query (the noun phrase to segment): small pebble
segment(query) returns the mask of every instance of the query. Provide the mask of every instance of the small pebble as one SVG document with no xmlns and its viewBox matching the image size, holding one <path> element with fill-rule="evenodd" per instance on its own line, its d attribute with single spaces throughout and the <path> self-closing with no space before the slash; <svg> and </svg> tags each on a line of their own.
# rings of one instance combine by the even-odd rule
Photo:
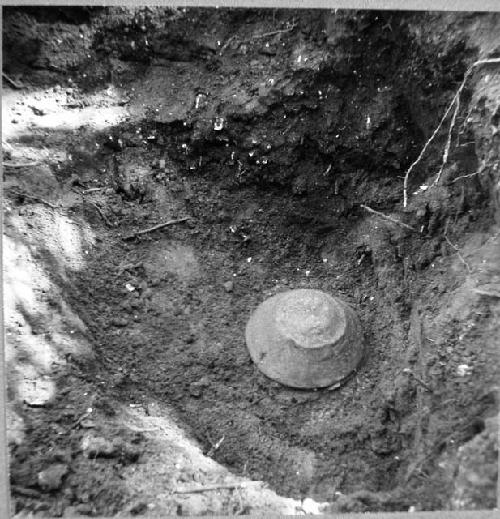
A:
<svg viewBox="0 0 500 519">
<path fill-rule="evenodd" d="M 225 282 L 223 286 L 227 293 L 228 292 L 232 292 L 234 287 L 234 284 L 232 280 Z"/>
<path fill-rule="evenodd" d="M 112 318 L 110 322 L 111 325 L 117 327 L 123 327 L 127 326 L 128 322 L 128 320 L 124 318 Z"/>
<path fill-rule="evenodd" d="M 62 480 L 64 476 L 68 473 L 68 466 L 64 464 L 53 464 L 45 470 L 38 473 L 38 484 L 42 489 L 47 490 L 56 490 L 62 487 Z"/>
<path fill-rule="evenodd" d="M 95 426 L 95 422 L 94 421 L 89 419 L 85 419 L 80 422 L 80 426 L 83 428 L 87 428 L 87 429 L 96 427 Z"/>
</svg>

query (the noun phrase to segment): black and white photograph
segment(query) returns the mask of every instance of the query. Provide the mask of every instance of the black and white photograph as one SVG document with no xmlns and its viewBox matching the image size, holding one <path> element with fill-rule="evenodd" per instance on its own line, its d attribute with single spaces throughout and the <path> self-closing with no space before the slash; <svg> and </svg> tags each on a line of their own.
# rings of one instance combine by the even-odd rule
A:
<svg viewBox="0 0 500 519">
<path fill-rule="evenodd" d="M 220 516 L 389 514 L 420 518 L 419 512 L 497 511 L 500 370 L 500 12 L 478 11 L 289 7 L 103 4 L 99 5 L 3 5 L 2 12 L 2 221 L 3 359 L 7 508 L 13 518 Z"/>
</svg>

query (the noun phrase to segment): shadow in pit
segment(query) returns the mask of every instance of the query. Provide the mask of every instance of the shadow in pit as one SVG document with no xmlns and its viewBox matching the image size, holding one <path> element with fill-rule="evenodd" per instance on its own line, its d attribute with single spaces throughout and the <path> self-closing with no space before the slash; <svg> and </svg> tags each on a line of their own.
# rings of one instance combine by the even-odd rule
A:
<svg viewBox="0 0 500 519">
<path fill-rule="evenodd" d="M 113 437 L 108 430 L 103 431 L 99 419 L 100 414 L 113 416 L 116 406 L 105 397 L 106 380 L 95 375 L 95 358 L 88 329 L 66 300 L 67 270 L 75 270 L 75 259 L 80 268 L 84 268 L 84 258 L 76 258 L 74 249 L 62 248 L 51 249 L 58 236 L 51 227 L 45 236 L 40 231 L 46 221 L 42 217 L 53 211 L 41 211 L 34 209 L 29 221 L 37 232 L 25 233 L 19 228 L 20 222 L 7 218 L 3 246 L 4 286 L 6 338 L 5 350 L 8 395 L 7 414 L 7 433 L 10 449 L 10 475 L 15 514 L 21 510 L 59 515 L 68 507 L 75 506 L 78 513 L 111 515 L 122 509 L 130 493 L 121 476 L 123 468 L 139 458 L 139 450 L 133 447 L 138 441 L 132 433 L 119 446 L 109 443 L 103 446 L 101 434 Z M 75 232 L 76 243 L 84 243 L 89 235 Z M 64 217 L 54 211 L 53 218 Z M 67 264 L 68 254 L 74 262 Z M 99 444 L 104 453 L 95 450 Z"/>
<path fill-rule="evenodd" d="M 92 346 L 92 334 L 67 299 L 66 293 L 71 282 L 71 273 L 85 268 L 86 251 L 92 247 L 93 233 L 84 222 L 74 222 L 59 211 L 28 199 L 24 203 L 7 198 L 3 201 L 5 209 L 3 247 L 5 329 L 6 333 L 5 353 L 8 395 L 7 413 L 8 427 L 7 435 L 11 451 L 10 473 L 15 510 L 37 511 L 48 510 L 55 515 L 64 507 L 76 503 L 82 512 L 95 513 L 96 506 L 101 513 L 112 514 L 120 510 L 128 491 L 119 477 L 119 465 L 131 461 L 118 454 L 113 464 L 96 464 L 95 459 L 82 452 L 82 442 L 85 437 L 84 420 L 92 421 L 92 408 L 99 405 L 99 383 L 93 375 L 95 358 Z"/>
</svg>

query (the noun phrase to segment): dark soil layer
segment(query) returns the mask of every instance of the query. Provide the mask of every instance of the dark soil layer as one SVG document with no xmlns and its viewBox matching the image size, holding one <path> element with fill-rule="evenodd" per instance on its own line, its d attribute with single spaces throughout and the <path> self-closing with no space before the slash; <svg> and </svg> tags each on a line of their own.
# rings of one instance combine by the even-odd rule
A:
<svg viewBox="0 0 500 519">
<path fill-rule="evenodd" d="M 449 508 L 455 488 L 457 449 L 483 431 L 486 419 L 495 414 L 495 383 L 497 379 L 498 299 L 467 291 L 464 287 L 498 281 L 498 241 L 491 241 L 490 227 L 498 211 L 493 195 L 499 172 L 490 167 L 498 158 L 498 142 L 481 135 L 482 128 L 499 121 L 486 99 L 474 104 L 475 87 L 486 74 L 498 78 L 498 66 L 478 73 L 464 91 L 451 153 L 439 184 L 430 187 L 440 166 L 448 133 L 442 129 L 410 179 L 408 208 L 403 207 L 403 176 L 433 132 L 484 41 L 471 41 L 471 27 L 494 27 L 499 17 L 398 13 L 143 9 L 133 13 L 123 9 L 64 11 L 5 10 L 4 57 L 7 72 L 43 88 L 72 79 L 72 102 L 86 102 L 109 81 L 129 95 L 131 120 L 102 133 L 79 129 L 61 136 L 73 158 L 54 172 L 65 189 L 101 186 L 90 205 L 73 202 L 71 213 L 92 223 L 99 240 L 84 269 L 63 284 L 65 296 L 88 328 L 97 359 L 77 376 L 107 382 L 98 401 L 147 402 L 151 396 L 172 404 L 207 454 L 239 475 L 266 482 L 281 495 L 335 502 L 353 494 L 338 510 L 351 511 Z M 264 299 L 280 291 L 298 287 L 317 288 L 342 298 L 356 309 L 365 330 L 368 356 L 357 372 L 340 386 L 316 391 L 291 390 L 269 380 L 256 369 L 245 346 L 244 329 L 251 311 Z M 119 486 L 95 499 L 97 513 L 113 513 L 123 506 Z M 31 486 L 22 478 L 28 452 L 13 448 L 13 476 L 16 486 Z M 185 217 L 189 220 L 139 237 L 123 238 L 165 220 Z M 51 54 L 48 33 L 55 30 L 70 43 Z M 32 147 L 50 146 L 51 133 L 33 135 Z M 39 56 L 22 61 L 27 47 L 42 40 Z M 491 484 L 482 496 L 482 508 L 493 507 Z M 364 205 L 404 223 L 406 227 L 369 213 Z M 27 440 L 36 450 L 46 440 L 32 433 Z M 444 459 L 454 459 L 446 470 L 441 467 Z"/>
</svg>

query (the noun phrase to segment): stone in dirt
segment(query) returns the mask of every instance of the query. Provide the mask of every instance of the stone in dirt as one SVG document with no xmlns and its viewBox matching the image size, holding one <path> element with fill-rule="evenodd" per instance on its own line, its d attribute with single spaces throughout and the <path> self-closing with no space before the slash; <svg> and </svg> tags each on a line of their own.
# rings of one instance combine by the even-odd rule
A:
<svg viewBox="0 0 500 519">
<path fill-rule="evenodd" d="M 202 495 L 191 495 L 177 499 L 177 511 L 178 515 L 189 516 L 210 515 L 220 513 L 222 506 L 222 499 L 215 496 L 209 498 Z"/>
<path fill-rule="evenodd" d="M 68 466 L 65 464 L 53 464 L 46 469 L 38 473 L 38 485 L 44 490 L 50 491 L 59 489 L 62 485 L 64 476 L 68 473 Z"/>
<path fill-rule="evenodd" d="M 82 450 L 86 453 L 87 457 L 91 458 L 102 457 L 107 457 L 109 458 L 118 456 L 119 452 L 115 445 L 112 442 L 101 437 L 97 437 L 85 436 L 82 441 Z"/>
<path fill-rule="evenodd" d="M 451 508 L 455 510 L 476 510 L 494 508 L 497 501 L 498 457 L 498 430 L 499 416 L 494 416 L 485 420 L 485 429 L 471 440 L 460 448 L 458 452 L 458 464 L 457 475 L 454 486 L 454 492 L 451 499 Z"/>
<path fill-rule="evenodd" d="M 128 323 L 128 320 L 124 318 L 112 318 L 110 322 L 111 325 L 117 327 L 126 327 Z"/>
<path fill-rule="evenodd" d="M 111 441 L 101 437 L 87 435 L 82 440 L 82 449 L 88 458 L 119 458 L 123 461 L 134 462 L 138 459 L 141 453 L 140 449 L 134 446 L 120 438 Z"/>
<path fill-rule="evenodd" d="M 7 441 L 9 445 L 14 444 L 21 445 L 25 439 L 24 426 L 24 420 L 19 414 L 15 412 L 12 405 L 8 405 L 6 409 L 7 437 Z"/>
<path fill-rule="evenodd" d="M 159 405 L 155 402 L 153 402 L 146 405 L 146 415 L 154 417 L 161 416 L 161 409 Z"/>
</svg>

